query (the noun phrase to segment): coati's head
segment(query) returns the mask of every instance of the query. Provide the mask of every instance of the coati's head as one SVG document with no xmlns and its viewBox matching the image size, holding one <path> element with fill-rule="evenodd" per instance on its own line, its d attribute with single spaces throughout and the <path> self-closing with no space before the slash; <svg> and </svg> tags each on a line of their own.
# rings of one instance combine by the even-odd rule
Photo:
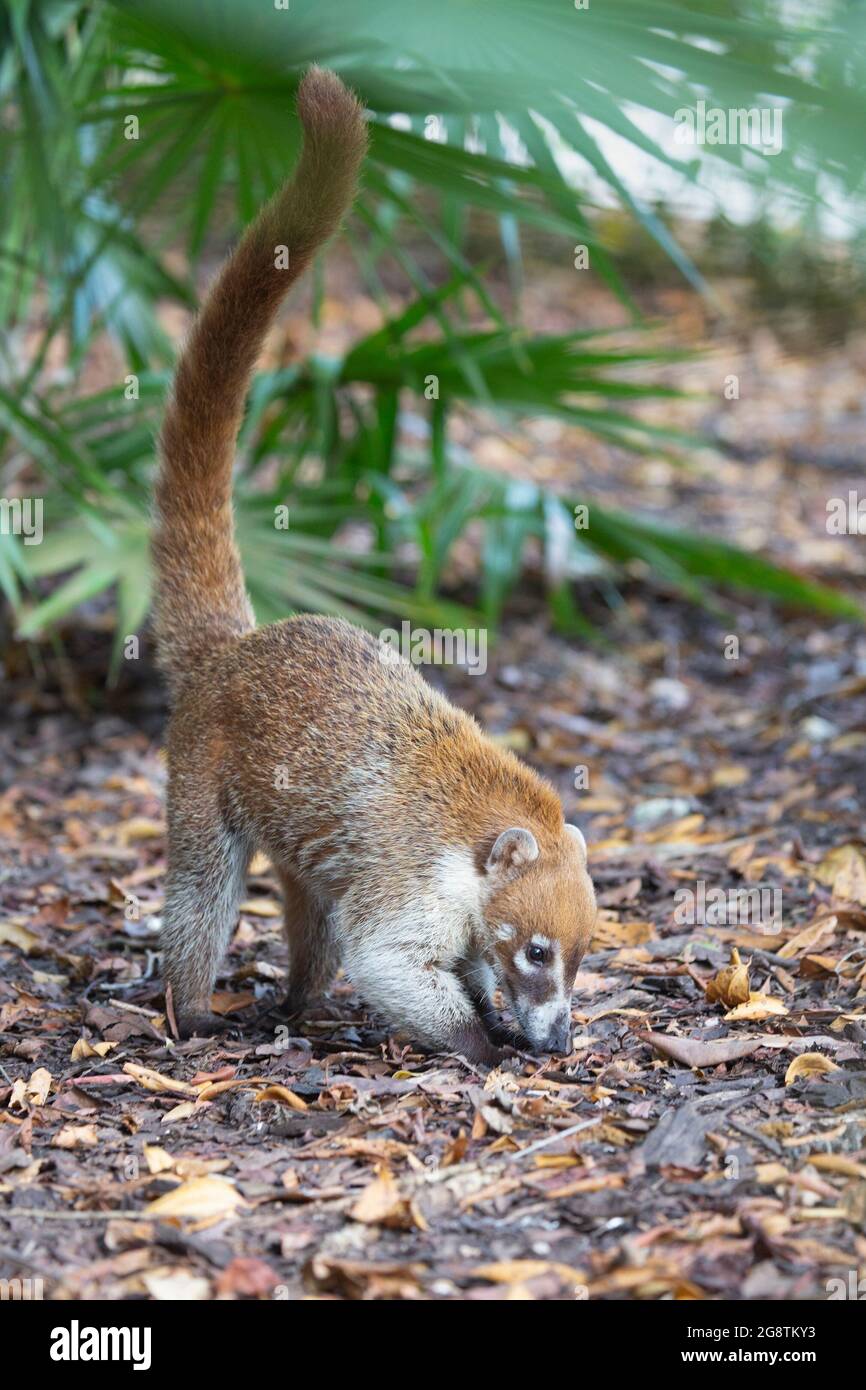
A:
<svg viewBox="0 0 866 1390">
<path fill-rule="evenodd" d="M 531 830 L 516 827 L 504 830 L 494 843 L 484 866 L 488 889 L 484 912 L 487 929 L 488 957 L 497 982 L 534 1050 L 563 1053 L 570 1049 L 572 988 L 577 969 L 588 945 L 597 913 L 593 886 L 587 870 L 585 840 L 577 827 L 566 824 L 560 836 L 543 851 Z"/>
</svg>

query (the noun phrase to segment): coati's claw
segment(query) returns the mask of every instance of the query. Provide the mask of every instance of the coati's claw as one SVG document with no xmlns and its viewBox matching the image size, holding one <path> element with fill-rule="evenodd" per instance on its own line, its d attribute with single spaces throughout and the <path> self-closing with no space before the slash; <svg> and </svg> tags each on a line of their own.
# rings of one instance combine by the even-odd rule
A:
<svg viewBox="0 0 866 1390">
<path fill-rule="evenodd" d="M 306 1001 L 288 992 L 274 1009 L 274 1012 L 278 1012 L 283 1021 L 290 1021 L 298 1019 L 304 1011 Z"/>
<path fill-rule="evenodd" d="M 296 1020 L 302 1011 L 302 1007 L 292 1002 L 289 996 L 285 996 L 281 999 L 272 999 L 260 1007 L 252 1017 L 250 1026 L 255 1030 L 272 1030 L 289 1022 Z"/>
<path fill-rule="evenodd" d="M 524 1052 L 532 1052 L 532 1046 L 522 1033 L 503 1024 L 487 1026 L 487 1032 L 491 1042 L 499 1048 L 508 1049 Z"/>
<path fill-rule="evenodd" d="M 240 1036 L 240 1029 L 237 1023 L 232 1023 L 217 1015 L 206 1013 L 199 1013 L 179 1017 L 177 1021 L 179 1034 L 182 1039 L 188 1039 L 197 1037 L 226 1036 Z"/>
</svg>

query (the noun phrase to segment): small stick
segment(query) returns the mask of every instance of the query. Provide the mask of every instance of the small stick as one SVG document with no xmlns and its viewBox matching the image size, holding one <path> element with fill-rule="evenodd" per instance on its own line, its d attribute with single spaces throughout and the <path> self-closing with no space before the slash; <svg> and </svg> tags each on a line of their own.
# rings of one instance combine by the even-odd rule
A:
<svg viewBox="0 0 866 1390">
<path fill-rule="evenodd" d="M 595 1117 L 578 1123 L 536 1142 L 514 1155 L 514 1159 L 521 1159 L 558 1141 L 569 1137 L 588 1128 L 596 1126 L 602 1122 L 600 1117 Z"/>
</svg>

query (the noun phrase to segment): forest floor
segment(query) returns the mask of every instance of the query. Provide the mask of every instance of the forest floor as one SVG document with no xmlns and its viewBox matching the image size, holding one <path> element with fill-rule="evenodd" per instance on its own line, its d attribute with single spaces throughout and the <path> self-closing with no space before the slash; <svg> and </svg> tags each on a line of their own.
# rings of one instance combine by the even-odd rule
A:
<svg viewBox="0 0 866 1390">
<path fill-rule="evenodd" d="M 162 695 L 149 665 L 112 696 L 92 696 L 107 647 L 99 622 L 77 638 L 53 690 L 27 662 L 12 663 L 0 760 L 0 1278 L 41 1278 L 50 1298 L 745 1299 L 846 1297 L 866 1269 L 866 863 L 862 810 L 866 779 L 866 638 L 858 627 L 730 599 L 719 613 L 695 607 L 630 578 L 593 644 L 556 636 L 531 585 L 515 602 L 483 676 L 450 669 L 432 676 L 496 738 L 550 777 L 586 833 L 602 913 L 574 989 L 572 1054 L 486 1075 L 449 1056 L 426 1056 L 382 1027 L 342 977 L 297 1029 L 254 1021 L 263 1002 L 280 995 L 287 968 L 275 879 L 258 858 L 213 1004 L 237 1025 L 239 1037 L 175 1042 L 167 1022 L 157 957 L 164 870 Z M 857 589 L 863 540 L 827 538 L 823 499 L 847 491 L 864 392 L 856 354 L 825 355 L 819 372 L 778 354 L 774 344 L 753 338 L 723 348 L 753 384 L 764 374 L 761 403 L 718 425 L 734 454 L 675 476 L 669 463 L 618 459 L 619 474 L 601 448 L 567 434 L 528 428 L 486 460 L 507 469 L 511 450 L 560 481 L 570 468 L 621 504 L 660 510 L 754 544 Z M 717 360 L 691 370 L 710 390 Z"/>
</svg>

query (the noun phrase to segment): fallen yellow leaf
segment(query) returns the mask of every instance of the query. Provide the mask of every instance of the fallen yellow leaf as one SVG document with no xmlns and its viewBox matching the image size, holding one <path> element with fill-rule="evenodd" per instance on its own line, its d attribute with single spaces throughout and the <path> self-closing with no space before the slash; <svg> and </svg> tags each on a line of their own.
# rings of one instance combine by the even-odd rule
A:
<svg viewBox="0 0 866 1390">
<path fill-rule="evenodd" d="M 306 1111 L 308 1107 L 305 1101 L 288 1088 L 280 1084 L 270 1084 L 254 1095 L 254 1102 L 273 1101 L 284 1104 L 297 1111 Z"/>
<path fill-rule="evenodd" d="M 832 937 L 837 929 L 839 923 L 835 915 L 826 914 L 809 925 L 796 935 L 790 939 L 778 950 L 777 954 L 784 958 L 789 959 L 803 952 L 810 950 L 821 940 Z"/>
<path fill-rule="evenodd" d="M 39 937 L 24 927 L 13 923 L 0 923 L 0 945 L 9 944 L 16 946 L 28 954 L 41 943 Z"/>
<path fill-rule="evenodd" d="M 786 1086 L 803 1077 L 807 1077 L 840 1070 L 834 1062 L 823 1054 L 815 1052 L 801 1054 L 792 1061 L 787 1070 L 784 1078 Z"/>
<path fill-rule="evenodd" d="M 51 1074 L 44 1068 L 39 1068 L 33 1072 L 26 1086 L 26 1094 L 29 1101 L 36 1105 L 44 1105 L 53 1082 Z"/>
<path fill-rule="evenodd" d="M 189 1101 L 182 1101 L 162 1116 L 161 1124 L 165 1124 L 171 1121 L 176 1121 L 187 1118 L 196 1112 L 197 1106 L 195 1102 Z"/>
<path fill-rule="evenodd" d="M 586 1272 L 565 1264 L 543 1260 L 515 1259 L 488 1263 L 476 1266 L 470 1271 L 473 1276 L 495 1283 L 502 1284 L 522 1283 L 551 1272 L 570 1285 L 585 1285 L 589 1280 Z"/>
<path fill-rule="evenodd" d="M 199 1093 L 197 1088 L 189 1084 L 164 1075 L 152 1069 L 128 1062 L 124 1064 L 123 1070 L 147 1089 L 159 1093 L 167 1092 L 196 1097 Z"/>
<path fill-rule="evenodd" d="M 240 1195 L 228 1180 L 215 1176 L 207 1176 L 188 1180 L 149 1203 L 145 1210 L 146 1214 L 169 1218 L 185 1218 L 198 1219 L 227 1216 L 246 1204 Z"/>
<path fill-rule="evenodd" d="M 858 844 L 846 843 L 829 851 L 815 870 L 815 877 L 821 882 L 831 886 L 834 897 L 866 905 L 866 856 Z"/>
<path fill-rule="evenodd" d="M 752 992 L 748 1000 L 729 1011 L 725 1016 L 726 1021 L 744 1020 L 749 1021 L 758 1021 L 773 1016 L 785 1016 L 789 1011 L 787 1007 L 779 998 L 759 992 Z"/>
<path fill-rule="evenodd" d="M 116 838 L 122 845 L 128 845 L 130 841 L 163 837 L 165 830 L 164 822 L 145 817 L 133 817 L 124 823 L 117 829 Z"/>
<path fill-rule="evenodd" d="M 104 1057 L 113 1049 L 117 1047 L 118 1043 L 114 1041 L 104 1041 L 93 1043 L 84 1038 L 79 1038 L 75 1044 L 70 1055 L 70 1060 L 79 1061 L 93 1056 Z"/>
<path fill-rule="evenodd" d="M 352 1219 L 365 1224 L 374 1224 L 406 1229 L 414 1226 L 423 1231 L 429 1228 L 414 1203 L 401 1195 L 398 1185 L 388 1169 L 380 1167 L 376 1178 L 367 1185 L 348 1214 Z"/>
<path fill-rule="evenodd" d="M 154 1174 L 171 1170 L 174 1166 L 175 1161 L 169 1153 L 159 1146 L 144 1143 L 143 1152 L 149 1173 Z"/>
<path fill-rule="evenodd" d="M 719 971 L 715 977 L 706 983 L 705 990 L 707 1000 L 711 1003 L 719 1002 L 729 1009 L 748 1002 L 751 993 L 748 963 L 742 963 L 737 948 L 733 947 L 731 951 L 731 964 Z"/>
<path fill-rule="evenodd" d="M 65 1149 L 75 1149 L 85 1147 L 94 1147 L 99 1143 L 95 1124 L 76 1125 L 68 1124 L 63 1126 L 53 1138 L 50 1146 Z"/>
<path fill-rule="evenodd" d="M 142 1282 L 153 1299 L 157 1301 L 203 1301 L 211 1298 L 211 1286 L 208 1279 L 186 1270 L 159 1269 L 146 1272 L 142 1276 Z"/>
<path fill-rule="evenodd" d="M 271 899 L 262 898 L 248 899 L 240 905 L 240 912 L 250 915 L 262 917 L 278 917 L 282 915 L 282 908 L 280 904 Z"/>
</svg>

